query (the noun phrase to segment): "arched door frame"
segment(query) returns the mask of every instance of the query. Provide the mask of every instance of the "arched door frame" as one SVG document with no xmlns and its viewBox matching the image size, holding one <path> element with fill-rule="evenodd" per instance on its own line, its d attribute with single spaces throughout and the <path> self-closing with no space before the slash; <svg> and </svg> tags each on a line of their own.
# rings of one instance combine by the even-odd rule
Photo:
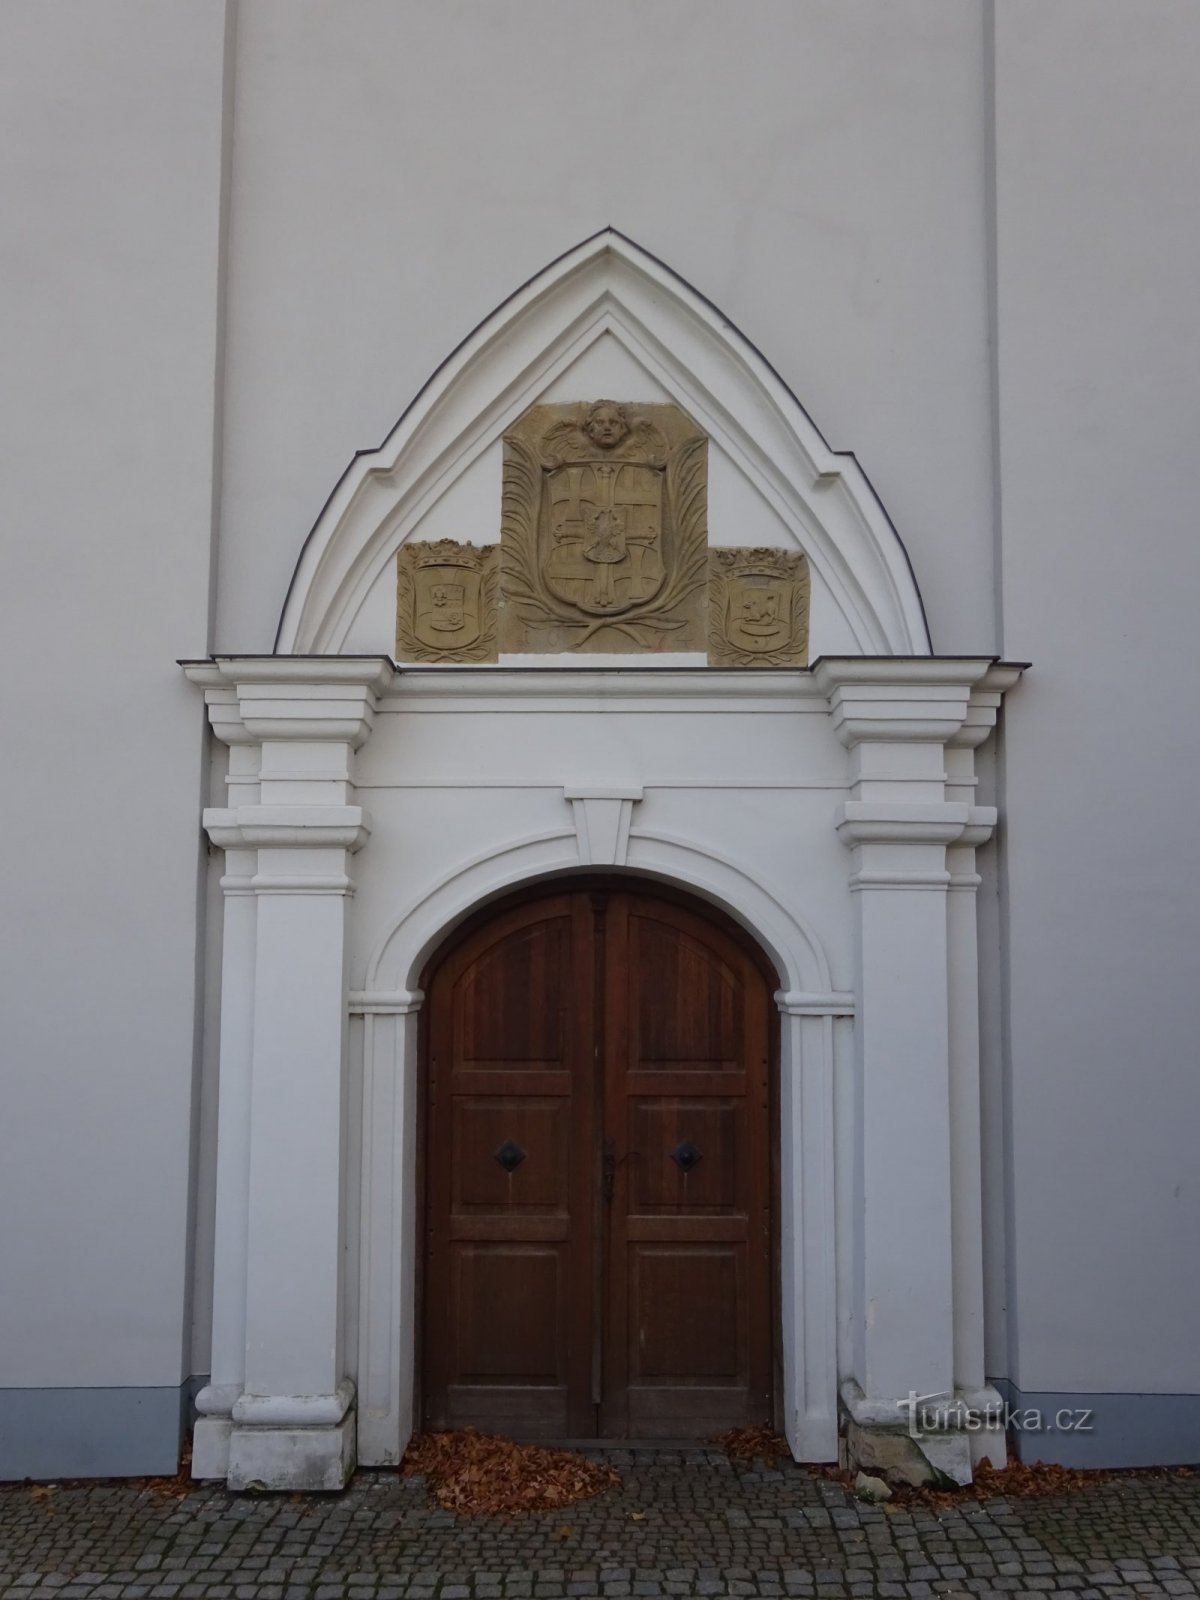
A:
<svg viewBox="0 0 1200 1600">
<path fill-rule="evenodd" d="M 534 881 L 488 901 L 457 924 L 429 957 L 422 972 L 420 987 L 427 1002 L 437 973 L 463 943 L 508 911 L 562 893 L 623 890 L 680 906 L 725 934 L 747 955 L 763 979 L 768 997 L 780 991 L 780 976 L 759 941 L 723 908 L 674 883 L 665 883 L 638 872 L 583 870 Z M 771 1158 L 769 1303 L 773 1423 L 778 1429 L 783 1424 L 782 1345 L 780 1271 L 780 1030 L 777 1006 L 766 1020 L 769 1045 L 768 1076 L 768 1140 Z M 426 1238 L 429 1161 L 429 1005 L 423 1003 L 418 1022 L 417 1142 L 418 1160 L 416 1226 L 418 1241 Z M 426 1249 L 417 1251 L 413 1411 L 416 1419 L 422 1415 L 423 1341 Z"/>
<path fill-rule="evenodd" d="M 486 912 L 512 890 L 543 891 L 553 880 L 580 875 L 575 831 L 560 834 L 534 836 L 483 856 L 406 908 L 367 964 L 368 986 L 351 994 L 361 1152 L 356 1168 L 358 1208 L 357 1292 L 347 1320 L 356 1327 L 359 1460 L 368 1465 L 397 1462 L 414 1430 L 417 1374 L 418 1184 L 421 978 L 433 957 L 473 915 Z M 837 1451 L 836 1257 L 834 1215 L 834 1021 L 852 1016 L 852 997 L 832 990 L 827 959 L 817 939 L 749 873 L 683 841 L 634 831 L 629 837 L 628 873 L 713 908 L 740 929 L 783 982 L 775 997 L 778 1010 L 779 1340 L 777 1412 L 795 1456 L 804 1460 L 831 1460 Z"/>
</svg>

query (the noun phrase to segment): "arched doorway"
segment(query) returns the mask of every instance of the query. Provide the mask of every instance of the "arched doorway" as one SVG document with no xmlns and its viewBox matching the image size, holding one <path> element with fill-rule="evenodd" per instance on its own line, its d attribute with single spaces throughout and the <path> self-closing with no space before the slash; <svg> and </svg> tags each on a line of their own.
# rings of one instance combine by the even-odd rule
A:
<svg viewBox="0 0 1200 1600">
<path fill-rule="evenodd" d="M 426 1428 L 474 1425 L 532 1437 L 700 1438 L 732 1426 L 773 1420 L 775 1390 L 776 1220 L 774 980 L 761 953 L 733 922 L 689 896 L 622 876 L 566 880 L 495 904 L 460 928 L 426 973 L 423 1147 L 424 1246 L 421 1411 Z"/>
</svg>

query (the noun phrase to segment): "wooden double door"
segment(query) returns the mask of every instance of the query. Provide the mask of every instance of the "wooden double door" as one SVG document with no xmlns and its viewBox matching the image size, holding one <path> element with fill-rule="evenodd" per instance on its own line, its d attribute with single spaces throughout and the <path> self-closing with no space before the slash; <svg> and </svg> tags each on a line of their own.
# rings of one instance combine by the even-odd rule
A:
<svg viewBox="0 0 1200 1600">
<path fill-rule="evenodd" d="M 696 905 L 661 893 L 592 884 L 525 899 L 470 925 L 427 979 L 422 1408 L 426 1428 L 476 1427 L 531 1438 L 701 1438 L 730 1427 L 773 1420 L 772 988 L 755 952 L 734 928 Z"/>
</svg>

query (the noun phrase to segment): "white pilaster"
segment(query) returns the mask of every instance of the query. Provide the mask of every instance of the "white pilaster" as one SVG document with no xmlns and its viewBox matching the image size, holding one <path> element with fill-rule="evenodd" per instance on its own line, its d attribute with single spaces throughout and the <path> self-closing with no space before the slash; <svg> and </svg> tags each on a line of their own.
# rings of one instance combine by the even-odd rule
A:
<svg viewBox="0 0 1200 1600">
<path fill-rule="evenodd" d="M 225 850 L 225 870 L 221 880 L 224 899 L 222 954 L 211 1355 L 210 1382 L 197 1394 L 191 1470 L 195 1479 L 219 1479 L 227 1477 L 233 1405 L 243 1391 L 245 1356 L 246 1227 L 248 1201 L 251 1061 L 253 1030 L 256 900 L 252 885 L 256 862 L 255 851 L 242 848 L 240 830 L 215 824 L 208 830 L 213 843 Z M 259 750 L 241 720 L 236 690 L 225 683 L 217 666 L 201 665 L 187 669 L 190 679 L 204 686 L 209 719 L 215 735 L 230 747 L 228 789 L 232 807 L 257 803 Z"/>
<path fill-rule="evenodd" d="M 947 797 L 968 805 L 968 825 L 947 852 L 949 879 L 947 903 L 954 1339 L 954 1387 L 976 1413 L 998 1415 L 1003 1406 L 998 1392 L 987 1385 L 984 1355 L 984 1281 L 981 1153 L 979 983 L 976 848 L 989 840 L 996 822 L 995 810 L 975 804 L 974 752 L 992 733 L 1004 692 L 1019 680 L 1021 668 L 997 663 L 973 689 L 962 728 L 949 740 L 946 751 Z M 1007 1456 L 1004 1428 L 997 1423 L 971 1432 L 970 1443 L 974 1465 L 986 1456 L 994 1467 L 1004 1466 Z"/>
<path fill-rule="evenodd" d="M 970 1160 L 959 1155 L 961 1144 L 975 1151 L 974 1178 L 978 1188 L 978 1041 L 975 1021 L 975 1099 L 960 1060 L 970 1052 L 972 1006 L 977 1008 L 977 957 L 973 936 L 960 945 L 960 917 L 947 911 L 954 849 L 986 820 L 947 780 L 947 747 L 971 716 L 972 692 L 993 665 L 987 659 L 853 659 L 818 661 L 813 675 L 828 697 L 835 730 L 850 754 L 850 797 L 840 811 L 838 833 L 851 852 L 857 953 L 855 1261 L 853 1369 L 842 1391 L 859 1446 L 870 1429 L 896 1430 L 895 1450 L 906 1450 L 907 1396 L 953 1397 L 959 1372 L 957 1286 L 978 1269 L 981 1233 L 978 1203 L 956 1215 L 956 1179 L 968 1183 Z M 952 1428 L 921 1444 L 913 1469 L 970 1478 L 968 1439 Z M 886 1466 L 883 1449 L 871 1464 Z"/>
<path fill-rule="evenodd" d="M 230 1277 L 221 1290 L 224 1383 L 211 1385 L 213 1402 L 225 1402 L 232 1382 L 239 1388 L 229 1408 L 227 1480 L 232 1488 L 335 1489 L 343 1486 L 354 1466 L 353 1388 L 346 1376 L 341 1323 L 341 1171 L 346 1049 L 346 907 L 353 890 L 349 861 L 369 835 L 370 819 L 354 802 L 352 755 L 370 732 L 377 694 L 391 675 L 391 663 L 373 659 L 224 658 L 215 667 L 235 693 L 241 728 L 258 750 L 258 794 L 204 814 L 210 837 L 247 864 L 254 909 L 252 952 L 242 923 L 236 924 L 236 953 L 226 952 L 224 1006 L 231 1004 L 235 1055 L 250 1037 L 249 1087 L 233 1069 L 228 1159 L 218 1156 L 218 1210 L 230 1239 L 218 1270 Z M 240 1372 L 230 1353 L 239 1309 L 244 1330 Z M 239 1214 L 244 1227 L 243 1272 L 232 1239 Z M 253 997 L 249 1025 L 244 1014 L 245 987 Z M 222 1106 L 218 1144 L 228 1135 Z M 240 890 L 248 873 L 236 873 Z"/>
</svg>

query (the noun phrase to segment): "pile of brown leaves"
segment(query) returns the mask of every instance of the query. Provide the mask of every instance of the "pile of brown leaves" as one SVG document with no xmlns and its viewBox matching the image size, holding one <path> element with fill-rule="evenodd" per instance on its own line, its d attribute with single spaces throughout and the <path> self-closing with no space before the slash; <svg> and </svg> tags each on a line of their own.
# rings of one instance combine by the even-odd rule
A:
<svg viewBox="0 0 1200 1600">
<path fill-rule="evenodd" d="M 721 1447 L 731 1459 L 750 1462 L 761 1459 L 770 1470 L 780 1461 L 790 1458 L 790 1451 L 785 1439 L 768 1425 L 764 1424 L 760 1426 L 737 1428 L 715 1437 L 711 1442 Z"/>
<path fill-rule="evenodd" d="M 571 1451 L 518 1444 L 509 1439 L 466 1429 L 459 1432 L 434 1433 L 415 1436 L 408 1448 L 401 1467 L 402 1476 L 425 1475 L 435 1500 L 443 1508 L 465 1515 L 504 1514 L 552 1510 L 596 1497 L 620 1485 L 619 1475 L 611 1468 Z"/>
</svg>

